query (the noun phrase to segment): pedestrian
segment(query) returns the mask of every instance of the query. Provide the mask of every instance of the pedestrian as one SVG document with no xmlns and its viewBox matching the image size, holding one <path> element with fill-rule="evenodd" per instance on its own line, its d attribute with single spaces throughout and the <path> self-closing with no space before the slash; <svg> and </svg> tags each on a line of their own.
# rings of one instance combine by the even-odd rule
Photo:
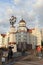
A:
<svg viewBox="0 0 43 65">
<path fill-rule="evenodd" d="M 2 64 L 3 65 L 5 65 L 5 57 L 3 55 L 1 60 Z"/>
<path fill-rule="evenodd" d="M 41 57 L 41 46 L 38 46 L 37 49 L 37 53 L 38 57 Z"/>
<path fill-rule="evenodd" d="M 1 60 L 1 59 L 3 55 L 3 52 L 1 47 L 0 50 L 0 62 Z"/>
<path fill-rule="evenodd" d="M 11 47 L 9 47 L 8 54 L 8 61 L 10 58 L 11 60 L 13 56 L 13 52 Z"/>
</svg>

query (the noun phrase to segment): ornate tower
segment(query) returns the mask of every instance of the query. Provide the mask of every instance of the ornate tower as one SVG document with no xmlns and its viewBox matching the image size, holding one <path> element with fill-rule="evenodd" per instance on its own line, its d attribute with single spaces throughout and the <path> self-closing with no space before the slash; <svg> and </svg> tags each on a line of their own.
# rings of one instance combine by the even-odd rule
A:
<svg viewBox="0 0 43 65">
<path fill-rule="evenodd" d="M 20 20 L 18 30 L 18 49 L 22 52 L 26 50 L 27 38 L 27 29 L 25 20 L 21 19 L 23 20 Z"/>
<path fill-rule="evenodd" d="M 11 47 L 15 47 L 13 49 L 13 52 L 17 52 L 16 41 L 16 30 L 14 25 L 16 21 L 16 17 L 12 16 L 9 21 L 10 21 L 10 26 L 11 24 L 9 34 L 9 44 Z"/>
</svg>

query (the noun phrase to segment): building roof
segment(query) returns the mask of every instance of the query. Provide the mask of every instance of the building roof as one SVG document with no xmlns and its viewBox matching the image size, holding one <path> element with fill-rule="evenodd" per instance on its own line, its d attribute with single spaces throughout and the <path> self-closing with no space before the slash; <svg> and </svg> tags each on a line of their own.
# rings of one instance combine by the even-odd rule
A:
<svg viewBox="0 0 43 65">
<path fill-rule="evenodd" d="M 1 36 L 5 37 L 7 35 L 5 34 L 1 34 Z"/>
<path fill-rule="evenodd" d="M 32 29 L 27 29 L 27 32 L 32 33 Z"/>
</svg>

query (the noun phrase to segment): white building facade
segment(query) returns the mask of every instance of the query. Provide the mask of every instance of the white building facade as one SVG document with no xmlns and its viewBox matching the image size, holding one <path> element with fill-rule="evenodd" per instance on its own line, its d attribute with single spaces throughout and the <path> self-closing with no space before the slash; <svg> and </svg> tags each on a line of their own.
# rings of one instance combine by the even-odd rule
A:
<svg viewBox="0 0 43 65">
<path fill-rule="evenodd" d="M 37 28 L 36 28 L 32 30 L 32 42 L 33 46 L 32 44 L 33 48 L 35 48 L 35 46 L 41 46 L 41 34 L 39 29 Z"/>
<path fill-rule="evenodd" d="M 26 22 L 22 19 L 21 21 L 20 19 L 19 25 L 16 31 L 15 26 L 12 27 L 11 25 L 10 28 L 9 32 L 5 35 L 0 34 L 0 46 L 6 46 L 7 47 L 11 45 L 11 46 L 15 46 L 14 47 L 13 51 L 16 52 L 17 52 L 17 45 L 19 45 L 19 49 L 23 48 L 26 49 L 26 45 L 29 44 L 33 45 L 32 46 L 32 50 L 33 49 L 37 46 L 40 45 L 41 47 L 41 34 L 39 29 L 37 28 L 32 29 L 28 29 L 26 26 Z"/>
</svg>

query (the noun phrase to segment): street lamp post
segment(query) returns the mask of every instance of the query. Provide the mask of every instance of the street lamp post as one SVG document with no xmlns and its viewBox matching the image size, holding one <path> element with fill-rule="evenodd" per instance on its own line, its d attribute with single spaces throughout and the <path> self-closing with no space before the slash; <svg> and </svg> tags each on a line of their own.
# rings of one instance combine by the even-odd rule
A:
<svg viewBox="0 0 43 65">
<path fill-rule="evenodd" d="M 16 21 L 16 17 L 12 16 L 11 16 L 10 20 L 9 20 L 11 25 L 13 26 L 14 25 Z"/>
<path fill-rule="evenodd" d="M 11 18 L 9 20 L 10 21 L 10 25 L 12 26 L 10 27 L 10 32 L 9 32 L 9 46 L 11 46 L 11 47 L 16 47 L 16 36 L 15 36 L 15 32 L 16 32 L 15 26 L 14 25 L 16 21 L 16 17 L 13 16 L 11 16 Z M 14 49 L 14 48 L 13 49 Z M 15 50 L 14 50 L 15 51 Z"/>
</svg>

